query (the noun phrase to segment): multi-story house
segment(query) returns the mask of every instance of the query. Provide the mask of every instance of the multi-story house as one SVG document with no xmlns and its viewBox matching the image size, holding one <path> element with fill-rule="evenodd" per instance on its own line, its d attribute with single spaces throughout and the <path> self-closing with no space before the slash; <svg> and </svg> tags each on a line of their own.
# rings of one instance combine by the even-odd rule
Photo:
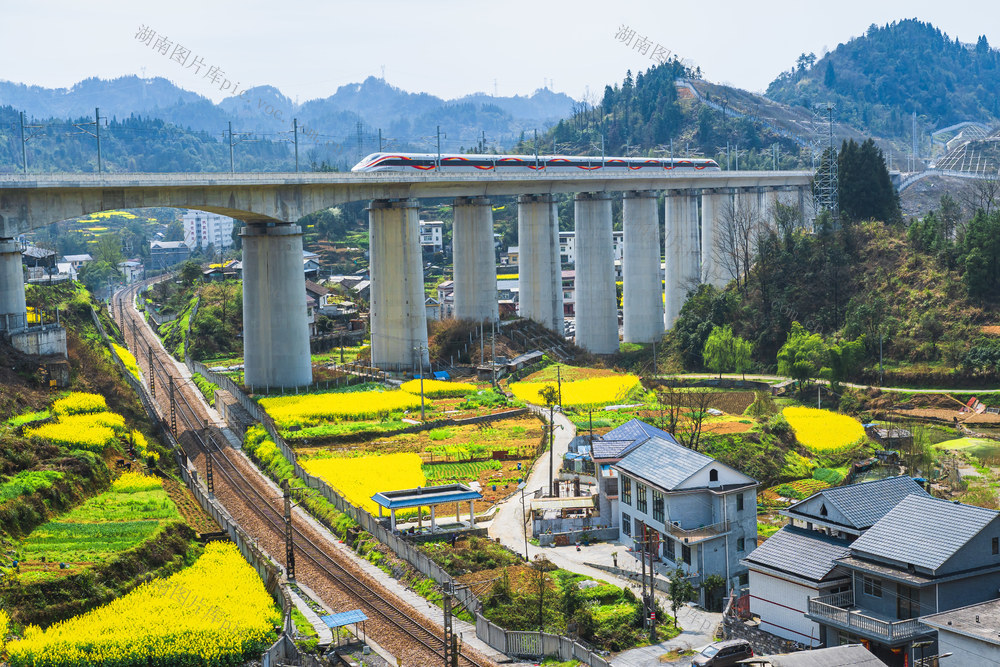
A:
<svg viewBox="0 0 1000 667">
<path fill-rule="evenodd" d="M 420 221 L 420 243 L 423 250 L 429 253 L 438 253 L 443 252 L 444 246 L 443 231 L 444 223 L 441 221 Z"/>
<path fill-rule="evenodd" d="M 827 646 L 861 642 L 891 667 L 913 665 L 924 654 L 933 656 L 937 651 L 936 631 L 919 620 L 921 616 L 934 614 L 997 598 L 1000 587 L 1000 512 L 915 494 L 906 497 L 849 546 L 848 553 L 835 561 L 847 571 L 850 583 L 848 590 L 808 600 L 808 618 L 819 625 L 821 642 Z"/>
<path fill-rule="evenodd" d="M 789 523 L 751 552 L 744 561 L 749 570 L 749 610 L 760 619 L 760 629 L 780 637 L 815 647 L 822 643 L 819 624 L 805 616 L 809 599 L 850 590 L 850 573 L 837 561 L 848 554 L 850 544 L 910 494 L 928 495 L 912 478 L 902 476 L 823 490 L 788 507 L 780 513 L 789 518 Z"/>
<path fill-rule="evenodd" d="M 620 539 L 626 545 L 636 547 L 640 540 L 648 540 L 651 549 L 670 565 L 680 567 L 696 586 L 712 575 L 718 575 L 726 582 L 725 590 L 747 584 L 747 566 L 741 560 L 756 547 L 757 536 L 756 495 L 757 481 L 703 454 L 678 444 L 672 437 L 653 436 L 633 449 L 611 468 L 618 474 L 618 503 L 620 515 Z"/>
</svg>

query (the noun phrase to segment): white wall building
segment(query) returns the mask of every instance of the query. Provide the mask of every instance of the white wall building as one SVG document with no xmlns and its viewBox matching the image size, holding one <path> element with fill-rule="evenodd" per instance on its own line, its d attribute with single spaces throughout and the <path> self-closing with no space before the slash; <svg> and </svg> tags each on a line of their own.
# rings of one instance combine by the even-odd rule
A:
<svg viewBox="0 0 1000 667">
<path fill-rule="evenodd" d="M 443 252 L 444 247 L 443 234 L 444 221 L 420 221 L 420 243 L 422 248 L 426 251 L 432 253 L 438 253 Z"/>
<path fill-rule="evenodd" d="M 192 250 L 199 248 L 203 250 L 211 245 L 215 251 L 225 250 L 232 246 L 233 219 L 222 215 L 195 210 L 187 210 L 182 217 L 184 227 L 184 242 Z"/>
</svg>

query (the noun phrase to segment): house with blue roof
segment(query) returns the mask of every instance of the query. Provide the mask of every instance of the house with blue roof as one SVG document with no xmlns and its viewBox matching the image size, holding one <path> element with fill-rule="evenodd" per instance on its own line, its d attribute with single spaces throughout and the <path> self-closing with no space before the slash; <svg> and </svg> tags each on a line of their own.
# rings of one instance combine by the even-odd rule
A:
<svg viewBox="0 0 1000 667">
<path fill-rule="evenodd" d="M 676 443 L 672 435 L 664 431 L 638 419 L 633 419 L 591 441 L 590 452 L 594 465 L 599 492 L 599 504 L 602 515 L 606 514 L 613 517 L 609 525 L 619 526 L 618 497 L 618 478 L 613 466 L 629 453 L 652 438 L 657 437 Z"/>
<path fill-rule="evenodd" d="M 681 445 L 667 433 L 636 420 L 605 435 L 601 444 L 594 443 L 595 464 L 599 455 L 621 457 L 609 467 L 618 480 L 617 503 L 621 543 L 633 548 L 642 543 L 670 568 L 680 567 L 696 586 L 713 574 L 726 580 L 726 590 L 747 583 L 747 567 L 740 562 L 757 544 L 756 495 L 757 481 L 708 456 Z"/>
<path fill-rule="evenodd" d="M 840 594 L 851 589 L 851 573 L 838 561 L 849 554 L 850 544 L 910 495 L 929 495 L 918 483 L 906 475 L 822 490 L 780 512 L 790 521 L 743 559 L 749 570 L 749 610 L 760 619 L 760 629 L 780 637 L 813 647 L 822 645 L 820 624 L 806 617 L 809 599 Z"/>
<path fill-rule="evenodd" d="M 846 554 L 835 560 L 846 571 L 850 584 L 846 591 L 809 599 L 806 617 L 819 625 L 821 642 L 827 647 L 861 642 L 891 667 L 915 664 L 923 652 L 930 656 L 937 653 L 936 631 L 919 618 L 994 599 L 1000 596 L 1000 513 L 993 510 L 947 501 L 919 493 L 907 496 L 859 537 L 850 543 Z"/>
</svg>

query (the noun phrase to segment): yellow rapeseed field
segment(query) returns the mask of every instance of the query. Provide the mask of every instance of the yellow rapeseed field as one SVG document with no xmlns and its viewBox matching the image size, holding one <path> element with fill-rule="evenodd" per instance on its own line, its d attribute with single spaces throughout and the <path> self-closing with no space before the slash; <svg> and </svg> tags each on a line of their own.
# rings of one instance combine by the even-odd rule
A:
<svg viewBox="0 0 1000 667">
<path fill-rule="evenodd" d="M 157 477 L 143 474 L 138 472 L 126 471 L 117 479 L 112 483 L 111 490 L 118 493 L 134 493 L 162 489 L 163 480 Z"/>
<path fill-rule="evenodd" d="M 864 428 L 859 422 L 848 416 L 824 410 L 805 407 L 785 407 L 782 413 L 794 431 L 799 442 L 812 451 L 821 454 L 846 449 L 855 445 L 865 438 Z"/>
<path fill-rule="evenodd" d="M 97 666 L 131 667 L 170 667 L 177 665 L 216 667 L 238 664 L 259 654 L 274 637 L 273 627 L 280 622 L 280 614 L 253 568 L 242 559 L 236 546 L 230 543 L 210 542 L 194 565 L 166 579 L 143 584 L 128 594 L 90 612 L 53 625 L 44 631 L 29 625 L 22 639 L 7 644 L 11 667 L 74 667 Z"/>
<path fill-rule="evenodd" d="M 125 424 L 123 416 L 110 412 L 96 412 L 94 413 L 64 414 L 60 416 L 57 422 L 44 424 L 34 429 L 26 429 L 24 433 L 26 437 L 51 441 L 55 444 L 72 448 L 79 447 L 100 453 L 106 447 L 115 443 L 118 436 L 125 434 Z M 146 446 L 144 438 L 141 443 Z"/>
<path fill-rule="evenodd" d="M 370 497 L 379 492 L 413 488 L 426 485 L 426 481 L 421 468 L 421 458 L 415 453 L 396 453 L 392 454 L 344 458 L 326 458 L 301 461 L 302 467 L 308 472 L 323 479 L 354 505 L 362 507 L 371 513 L 377 514 L 379 508 Z"/>
<path fill-rule="evenodd" d="M 134 355 L 125 348 L 113 342 L 112 344 L 115 350 L 129 372 L 136 379 L 141 381 L 140 371 L 135 358 Z"/>
<path fill-rule="evenodd" d="M 636 375 L 627 374 L 592 378 L 562 383 L 562 405 L 567 407 L 593 405 L 605 405 L 626 401 L 630 393 L 640 386 L 640 380 Z M 546 385 L 556 387 L 555 382 L 516 382 L 509 385 L 510 391 L 520 400 L 540 405 L 545 405 L 540 393 Z"/>
<path fill-rule="evenodd" d="M 330 421 L 341 420 L 361 420 L 372 419 L 408 409 L 419 408 L 420 398 L 404 391 L 393 391 L 376 391 L 312 394 L 266 398 L 260 399 L 259 403 L 277 423 L 282 428 L 293 426 L 313 426 Z"/>
<path fill-rule="evenodd" d="M 107 410 L 107 405 L 104 397 L 98 394 L 83 392 L 71 392 L 66 396 L 56 401 L 52 406 L 52 410 L 53 414 L 62 415 L 73 415 L 87 413 L 102 412 Z"/>
<path fill-rule="evenodd" d="M 423 379 L 423 390 L 425 397 L 444 397 L 463 396 L 478 390 L 475 385 L 467 383 L 443 381 L 431 379 Z M 421 382 L 418 378 L 404 383 L 399 388 L 403 391 L 418 396 L 421 394 Z"/>
</svg>

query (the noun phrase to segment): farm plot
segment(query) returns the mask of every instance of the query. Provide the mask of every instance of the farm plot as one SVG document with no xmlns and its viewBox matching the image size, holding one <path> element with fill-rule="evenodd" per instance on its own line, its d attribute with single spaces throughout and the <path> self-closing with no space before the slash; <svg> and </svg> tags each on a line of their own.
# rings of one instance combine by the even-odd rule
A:
<svg viewBox="0 0 1000 667">
<path fill-rule="evenodd" d="M 164 490 L 161 479 L 128 472 L 114 482 L 110 490 L 88 500 L 78 507 L 35 529 L 18 547 L 22 570 L 29 579 L 68 574 L 91 565 L 109 562 L 121 553 L 146 541 L 154 536 L 167 524 L 181 520 L 177 507 Z M 65 563 L 67 567 L 59 568 L 58 563 Z"/>
<path fill-rule="evenodd" d="M 211 667 L 240 664 L 260 652 L 275 639 L 274 628 L 280 624 L 280 614 L 253 568 L 242 559 L 236 546 L 230 543 L 211 542 L 194 565 L 166 579 L 143 584 L 128 594 L 90 612 L 53 625 L 44 630 L 29 625 L 22 639 L 9 642 L 7 649 L 11 667 L 80 667 L 93 666 L 136 667 L 171 667 L 175 665 L 196 665 Z"/>
</svg>

